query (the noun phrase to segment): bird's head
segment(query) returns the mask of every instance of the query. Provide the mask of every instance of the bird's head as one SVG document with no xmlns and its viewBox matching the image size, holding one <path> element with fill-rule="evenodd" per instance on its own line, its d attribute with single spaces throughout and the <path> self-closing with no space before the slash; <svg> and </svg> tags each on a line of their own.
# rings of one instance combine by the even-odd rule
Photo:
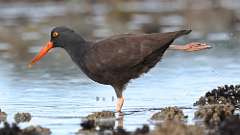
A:
<svg viewBox="0 0 240 135">
<path fill-rule="evenodd" d="M 53 29 L 52 30 L 50 36 L 50 42 L 49 40 L 46 44 L 40 51 L 33 59 L 28 66 L 29 67 L 30 67 L 38 61 L 48 53 L 48 51 L 55 47 L 67 48 L 65 47 L 72 45 L 70 44 L 74 44 L 74 41 L 83 40 L 82 38 L 71 29 L 66 27 L 60 26 L 62 27 L 56 27 Z"/>
</svg>

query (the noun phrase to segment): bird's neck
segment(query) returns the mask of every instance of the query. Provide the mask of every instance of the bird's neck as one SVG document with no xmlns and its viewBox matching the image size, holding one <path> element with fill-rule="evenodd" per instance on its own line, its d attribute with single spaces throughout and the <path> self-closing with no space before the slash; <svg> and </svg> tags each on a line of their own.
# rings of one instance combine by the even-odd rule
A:
<svg viewBox="0 0 240 135">
<path fill-rule="evenodd" d="M 66 46 L 64 48 L 71 57 L 74 62 L 78 64 L 80 64 L 84 55 L 90 47 L 90 44 L 79 35 L 75 34 L 77 35 L 75 35 L 71 37 L 65 42 Z"/>
</svg>

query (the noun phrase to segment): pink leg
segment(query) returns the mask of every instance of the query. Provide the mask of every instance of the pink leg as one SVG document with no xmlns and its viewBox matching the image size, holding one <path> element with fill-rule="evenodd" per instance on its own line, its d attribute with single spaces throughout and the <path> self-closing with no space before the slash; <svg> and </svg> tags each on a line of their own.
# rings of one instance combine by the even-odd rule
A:
<svg viewBox="0 0 240 135">
<path fill-rule="evenodd" d="M 118 97 L 117 100 L 116 108 L 116 112 L 121 112 L 122 107 L 124 102 L 124 97 L 122 96 L 120 97 Z"/>
</svg>

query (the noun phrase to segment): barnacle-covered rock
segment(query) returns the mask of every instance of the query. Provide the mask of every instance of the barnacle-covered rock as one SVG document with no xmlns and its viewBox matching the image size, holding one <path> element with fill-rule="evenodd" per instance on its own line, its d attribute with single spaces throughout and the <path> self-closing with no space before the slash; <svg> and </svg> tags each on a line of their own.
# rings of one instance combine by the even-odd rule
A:
<svg viewBox="0 0 240 135">
<path fill-rule="evenodd" d="M 25 112 L 21 113 L 17 112 L 19 113 L 15 114 L 14 118 L 16 123 L 25 122 L 29 122 L 31 119 L 32 118 L 30 113 L 23 113 Z"/>
<path fill-rule="evenodd" d="M 90 121 L 94 121 L 94 124 L 90 124 L 95 127 L 99 127 L 101 131 L 102 130 L 109 129 L 113 129 L 115 125 L 115 113 L 110 111 L 103 111 L 101 112 L 94 112 L 94 113 L 89 115 L 84 119 L 83 120 L 83 124 L 84 122 L 84 121 L 88 121 L 89 124 Z"/>
<path fill-rule="evenodd" d="M 196 119 L 203 121 L 206 126 L 211 128 L 219 126 L 219 124 L 223 121 L 228 117 L 233 115 L 235 109 L 233 105 L 229 104 L 224 105 L 220 104 L 215 104 L 217 105 L 210 105 L 200 106 L 196 112 L 194 114 Z"/>
<path fill-rule="evenodd" d="M 233 105 L 237 107 L 240 107 L 240 85 L 232 86 L 234 85 L 227 86 L 229 85 L 226 85 L 222 87 L 218 87 L 217 89 L 213 89 L 213 90 L 206 93 L 205 96 L 199 98 L 199 100 L 194 103 L 195 107 L 197 105 L 203 105 L 220 104 L 226 104 L 228 103 Z"/>
<path fill-rule="evenodd" d="M 151 118 L 152 120 L 159 121 L 172 120 L 181 121 L 186 119 L 187 117 L 188 116 L 184 116 L 184 114 L 182 110 L 176 107 L 167 107 L 161 110 L 161 111 L 154 114 Z"/>
<path fill-rule="evenodd" d="M 50 135 L 51 133 L 50 129 L 41 127 L 42 126 L 30 126 L 23 129 L 20 129 L 17 124 L 14 124 L 10 125 L 9 123 L 5 122 L 3 127 L 1 128 L 0 129 L 0 135 Z"/>
<path fill-rule="evenodd" d="M 110 111 L 103 111 L 101 112 L 94 112 L 94 113 L 87 116 L 86 118 L 89 120 L 95 120 L 102 119 L 115 118 L 115 113 Z"/>
<path fill-rule="evenodd" d="M 28 126 L 30 127 L 26 127 L 26 128 L 22 130 L 23 135 L 50 135 L 51 133 L 50 129 L 48 128 L 44 128 L 40 126 Z"/>
<path fill-rule="evenodd" d="M 234 115 L 232 116 L 231 116 L 225 119 L 220 125 L 218 130 L 216 134 L 219 135 L 239 135 L 240 131 L 240 120 L 239 115 Z"/>
<path fill-rule="evenodd" d="M 173 121 L 168 121 L 158 124 L 150 134 L 151 135 L 204 135 L 204 129 L 200 127 L 193 125 L 187 125 L 181 122 Z"/>
</svg>

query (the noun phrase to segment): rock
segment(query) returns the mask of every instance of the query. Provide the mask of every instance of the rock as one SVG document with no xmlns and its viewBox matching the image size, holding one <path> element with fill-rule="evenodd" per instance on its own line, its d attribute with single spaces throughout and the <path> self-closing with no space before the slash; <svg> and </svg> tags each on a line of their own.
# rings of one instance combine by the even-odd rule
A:
<svg viewBox="0 0 240 135">
<path fill-rule="evenodd" d="M 50 135 L 51 133 L 50 129 L 41 127 L 42 126 L 30 126 L 22 130 L 23 134 L 24 135 Z"/>
<path fill-rule="evenodd" d="M 6 122 L 5 122 L 3 127 L 1 128 L 0 129 L 0 135 L 22 135 L 22 132 L 20 128 L 15 124 L 13 124 L 11 125 Z"/>
<path fill-rule="evenodd" d="M 11 125 L 6 122 L 5 122 L 3 127 L 1 128 L 0 129 L 0 135 L 50 135 L 51 133 L 51 131 L 47 128 L 43 128 L 40 126 L 31 126 L 24 129 L 20 129 L 17 124 L 13 124 Z"/>
<path fill-rule="evenodd" d="M 150 130 L 148 125 L 143 125 L 143 127 L 141 128 L 137 128 L 133 134 L 136 135 L 142 135 L 147 134 L 151 131 Z"/>
<path fill-rule="evenodd" d="M 240 120 L 239 115 L 233 115 L 235 116 L 231 116 L 227 118 L 221 123 L 217 132 L 217 135 L 239 135 L 240 131 Z"/>
<path fill-rule="evenodd" d="M 82 128 L 82 130 L 95 130 L 95 121 L 93 120 L 85 120 L 80 124 Z"/>
<path fill-rule="evenodd" d="M 108 129 L 113 129 L 115 125 L 115 113 L 110 111 L 104 111 L 100 112 L 94 112 L 94 113 L 87 116 L 86 119 L 89 120 L 94 120 L 95 122 L 95 126 L 98 126 L 102 131 Z"/>
<path fill-rule="evenodd" d="M 115 125 L 115 113 L 110 111 L 104 111 L 100 112 L 94 112 L 94 113 L 87 116 L 82 121 L 81 125 L 82 129 L 81 129 L 76 133 L 79 134 L 96 134 L 98 132 L 105 132 L 105 130 L 113 130 Z M 99 127 L 99 131 L 96 130 L 96 127 Z"/>
<path fill-rule="evenodd" d="M 25 112 L 21 113 L 18 112 L 18 113 L 14 115 L 14 118 L 16 123 L 25 122 L 29 122 L 31 119 L 31 114 L 29 113 L 23 113 Z"/>
<path fill-rule="evenodd" d="M 114 135 L 130 135 L 130 132 L 129 132 L 124 129 L 120 127 L 119 127 L 114 131 Z"/>
<path fill-rule="evenodd" d="M 187 117 L 186 115 L 185 117 L 183 111 L 176 107 L 167 107 L 161 110 L 161 111 L 154 114 L 151 118 L 152 120 L 159 121 L 172 120 L 181 121 L 186 119 Z"/>
<path fill-rule="evenodd" d="M 86 118 L 89 120 L 95 120 L 102 119 L 115 118 L 115 113 L 110 111 L 103 111 L 101 112 L 94 112 L 94 113 L 87 116 Z"/>
<path fill-rule="evenodd" d="M 7 119 L 7 113 L 1 111 L 1 108 L 0 110 L 0 123 L 2 121 L 6 121 Z"/>
<path fill-rule="evenodd" d="M 161 123 L 157 125 L 156 126 L 154 129 L 149 135 L 204 135 L 204 131 L 203 128 L 197 126 L 191 125 L 185 125 L 184 123 L 175 121 L 168 121 Z"/>
<path fill-rule="evenodd" d="M 240 85 L 232 86 L 234 85 L 227 86 L 229 85 L 226 85 L 222 87 L 218 87 L 217 89 L 213 89 L 212 91 L 206 93 L 205 96 L 201 97 L 200 98 L 199 100 L 194 103 L 194 106 L 199 105 L 203 105 L 220 104 L 226 104 L 228 103 L 233 105 L 239 108 L 240 106 Z"/>
<path fill-rule="evenodd" d="M 233 115 L 235 109 L 233 105 L 229 104 L 224 105 L 220 104 L 215 104 L 217 105 L 210 105 L 200 106 L 196 112 L 194 113 L 195 117 L 195 119 L 202 120 L 207 127 L 212 128 L 219 126 L 221 122 L 227 118 L 228 117 Z"/>
</svg>

